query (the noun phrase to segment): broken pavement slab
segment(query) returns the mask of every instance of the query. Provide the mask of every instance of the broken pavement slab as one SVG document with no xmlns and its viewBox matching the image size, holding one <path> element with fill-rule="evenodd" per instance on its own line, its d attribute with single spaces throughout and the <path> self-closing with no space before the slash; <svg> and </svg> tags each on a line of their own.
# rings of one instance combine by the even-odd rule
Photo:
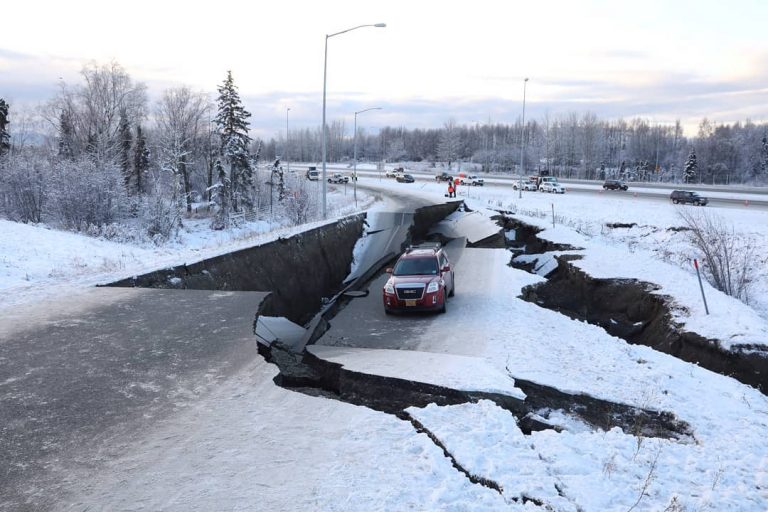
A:
<svg viewBox="0 0 768 512">
<path fill-rule="evenodd" d="M 502 229 L 497 222 L 493 220 L 482 211 L 463 211 L 457 210 L 436 225 L 430 232 L 439 234 L 449 239 L 466 238 L 469 246 L 482 245 L 489 243 L 495 247 L 502 248 L 505 246 L 504 241 L 504 237 Z"/>
<path fill-rule="evenodd" d="M 381 349 L 373 349 L 311 345 L 306 350 L 319 359 L 338 364 L 348 371 L 411 381 L 468 392 L 480 392 L 501 394 L 524 401 L 527 395 L 515 386 L 514 379 L 491 366 L 483 359 L 474 357 L 427 352 Z"/>
</svg>

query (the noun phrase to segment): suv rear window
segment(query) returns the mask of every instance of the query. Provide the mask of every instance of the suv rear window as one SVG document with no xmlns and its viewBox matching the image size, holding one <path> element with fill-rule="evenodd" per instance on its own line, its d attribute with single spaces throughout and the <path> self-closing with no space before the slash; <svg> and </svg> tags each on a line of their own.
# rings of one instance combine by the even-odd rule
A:
<svg viewBox="0 0 768 512">
<path fill-rule="evenodd" d="M 412 258 L 402 259 L 398 261 L 394 268 L 393 275 L 397 276 L 408 275 L 436 275 L 438 272 L 438 267 L 436 258 L 432 257 L 426 258 Z"/>
</svg>

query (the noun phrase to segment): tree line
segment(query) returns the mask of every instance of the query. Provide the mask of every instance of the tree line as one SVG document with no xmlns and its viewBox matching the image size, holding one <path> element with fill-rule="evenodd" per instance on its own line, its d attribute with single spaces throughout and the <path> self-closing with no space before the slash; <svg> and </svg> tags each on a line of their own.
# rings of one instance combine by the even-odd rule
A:
<svg viewBox="0 0 768 512">
<path fill-rule="evenodd" d="M 73 230 L 114 237 L 151 239 L 159 243 L 174 235 L 185 219 L 197 215 L 210 216 L 212 229 L 227 229 L 233 220 L 257 216 L 269 203 L 271 211 L 289 222 L 304 222 L 311 214 L 305 188 L 297 182 L 289 195 L 280 166 L 259 166 L 261 143 L 249 137 L 250 114 L 244 107 L 230 71 L 219 87 L 215 104 L 208 95 L 183 86 L 165 90 L 152 106 L 149 102 L 145 85 L 134 81 L 122 66 L 114 62 L 105 65 L 89 64 L 82 69 L 82 82 L 71 86 L 62 82 L 56 95 L 39 108 L 35 117 L 13 116 L 9 103 L 0 98 L 0 213 L 7 218 L 23 222 L 48 222 Z M 280 191 L 273 209 L 273 187 Z M 19 120 L 14 132 L 13 120 Z"/>
<path fill-rule="evenodd" d="M 121 65 L 115 62 L 84 66 L 79 84 L 60 83 L 57 93 L 33 114 L 14 112 L 8 102 L 0 97 L 0 215 L 23 222 L 51 222 L 68 229 L 118 236 L 139 233 L 158 242 L 168 239 L 189 216 L 208 215 L 213 229 L 224 229 L 237 219 L 259 217 L 269 208 L 270 216 L 286 222 L 303 222 L 318 215 L 318 207 L 304 180 L 284 175 L 277 159 L 317 163 L 321 157 L 322 130 L 318 127 L 296 129 L 265 141 L 249 137 L 250 114 L 244 107 L 230 71 L 217 89 L 216 99 L 184 86 L 167 89 L 151 105 L 145 84 L 134 81 Z M 544 172 L 563 177 L 594 179 L 617 177 L 633 180 L 698 183 L 765 183 L 768 176 L 768 125 L 748 121 L 722 125 L 703 119 L 695 136 L 685 137 L 680 121 L 672 125 L 658 125 L 641 118 L 629 120 L 601 120 L 589 111 L 521 122 L 460 125 L 450 119 L 440 128 L 420 129 L 386 127 L 373 134 L 360 127 L 357 135 L 358 159 L 373 161 L 442 163 L 452 168 L 470 165 L 486 171 L 519 172 L 522 155 L 524 173 Z M 350 163 L 353 157 L 353 136 L 342 119 L 328 123 L 328 161 Z"/>
<path fill-rule="evenodd" d="M 592 113 L 578 114 L 572 113 L 561 117 L 527 121 L 524 130 L 521 123 L 460 125 L 450 120 L 440 128 L 416 129 L 386 127 L 373 135 L 360 128 L 357 135 L 358 159 L 393 162 L 408 161 L 446 163 L 453 167 L 471 163 L 485 171 L 498 172 L 518 172 L 521 160 L 521 145 L 524 140 L 523 161 L 525 173 L 547 172 L 557 176 L 588 179 L 623 178 L 635 181 L 685 182 L 715 184 L 764 184 L 768 176 L 768 124 L 756 124 L 750 121 L 719 125 L 703 119 L 695 136 L 685 137 L 679 120 L 673 125 L 655 125 L 644 119 L 601 121 Z M 265 143 L 265 154 L 270 158 L 283 153 L 291 160 L 316 161 L 320 159 L 321 130 L 290 130 L 288 145 L 282 135 Z M 345 133 L 343 122 L 337 121 L 329 126 L 329 161 L 351 161 L 353 157 L 353 135 Z M 684 172 L 692 154 L 696 165 Z"/>
</svg>

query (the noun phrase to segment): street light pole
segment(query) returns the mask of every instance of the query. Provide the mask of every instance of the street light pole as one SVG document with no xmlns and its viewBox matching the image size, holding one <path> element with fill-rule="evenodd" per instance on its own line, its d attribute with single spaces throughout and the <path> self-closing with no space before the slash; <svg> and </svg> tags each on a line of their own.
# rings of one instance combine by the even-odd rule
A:
<svg viewBox="0 0 768 512">
<path fill-rule="evenodd" d="M 326 113 L 327 67 L 327 57 L 328 39 L 332 37 L 346 33 L 364 27 L 372 27 L 381 28 L 386 27 L 386 23 L 378 23 L 374 24 L 369 24 L 361 25 L 335 33 L 325 35 L 324 65 L 323 91 L 322 110 L 322 182 L 323 210 L 323 219 L 327 219 L 327 153 L 327 136 Z"/>
<path fill-rule="evenodd" d="M 290 106 L 286 110 L 286 131 L 285 154 L 285 158 L 288 174 L 290 171 L 290 165 L 288 156 L 289 148 L 289 123 L 288 125 L 289 120 L 289 116 Z"/>
<path fill-rule="evenodd" d="M 529 78 L 526 77 L 524 80 L 524 88 L 523 105 L 522 116 L 521 139 L 521 152 L 520 167 L 519 190 L 519 198 L 522 198 L 522 180 L 524 165 L 524 158 L 525 136 L 525 110 L 526 88 Z"/>
<path fill-rule="evenodd" d="M 356 170 L 357 158 L 357 115 L 367 111 L 376 110 L 381 110 L 381 107 L 374 107 L 354 112 L 354 135 L 353 139 L 354 141 L 353 145 L 354 149 L 353 154 L 353 182 L 354 194 L 355 206 L 357 207 L 356 185 L 357 179 L 357 174 Z"/>
</svg>

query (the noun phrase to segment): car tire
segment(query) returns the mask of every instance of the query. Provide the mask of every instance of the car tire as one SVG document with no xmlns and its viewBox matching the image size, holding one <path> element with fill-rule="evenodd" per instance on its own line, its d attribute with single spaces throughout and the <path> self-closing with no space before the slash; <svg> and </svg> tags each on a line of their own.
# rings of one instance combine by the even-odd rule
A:
<svg viewBox="0 0 768 512">
<path fill-rule="evenodd" d="M 454 297 L 455 293 L 455 281 L 452 285 L 452 287 L 449 294 L 448 293 L 448 297 Z"/>
<path fill-rule="evenodd" d="M 674 199 L 672 200 L 673 204 L 678 204 L 679 202 L 678 200 Z"/>
<path fill-rule="evenodd" d="M 392 311 L 386 308 L 384 309 L 385 315 L 392 315 Z"/>
<path fill-rule="evenodd" d="M 440 310 L 439 311 L 440 314 L 445 314 L 446 312 L 446 304 L 445 299 Z"/>
</svg>

